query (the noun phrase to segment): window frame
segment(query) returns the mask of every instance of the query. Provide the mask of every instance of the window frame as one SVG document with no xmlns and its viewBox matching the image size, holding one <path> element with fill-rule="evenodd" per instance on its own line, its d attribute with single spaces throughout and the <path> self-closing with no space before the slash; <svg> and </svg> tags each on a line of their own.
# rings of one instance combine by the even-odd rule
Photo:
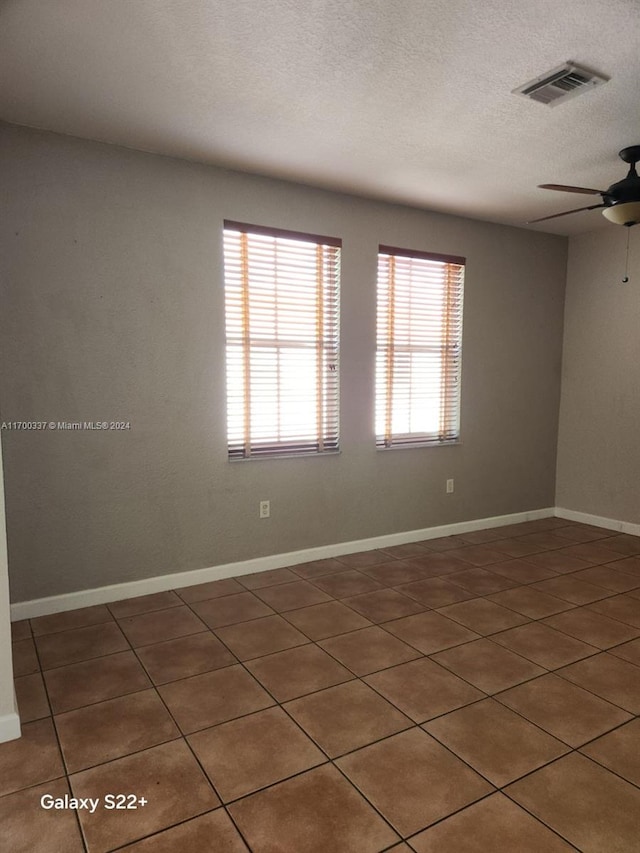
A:
<svg viewBox="0 0 640 853">
<path fill-rule="evenodd" d="M 460 421 L 461 401 L 463 320 L 464 291 L 466 264 L 466 258 L 462 256 L 401 248 L 380 243 L 378 250 L 376 289 L 376 353 L 375 376 L 375 442 L 377 450 L 403 449 L 457 445 L 461 443 L 461 426 Z M 395 345 L 392 332 L 381 329 L 386 317 L 387 325 L 393 321 L 396 311 L 395 302 L 390 311 L 390 301 L 387 297 L 383 308 L 381 296 L 381 264 L 385 256 L 407 260 L 422 260 L 445 265 L 444 275 L 454 280 L 445 283 L 444 297 L 447 302 L 443 335 L 439 343 L 413 347 L 409 344 L 399 347 Z M 440 411 L 440 430 L 431 432 L 392 432 L 393 405 L 392 398 L 396 349 L 410 356 L 415 352 L 439 349 L 445 362 L 440 369 L 441 393 L 441 406 L 454 411 Z M 384 405 L 385 427 L 379 432 L 380 408 Z M 380 398 L 380 385 L 385 387 L 384 398 Z M 382 359 L 384 363 L 384 376 L 380 376 Z M 447 344 L 447 339 L 453 331 L 453 340 Z M 410 417 L 410 408 L 406 411 Z"/>
<path fill-rule="evenodd" d="M 225 352 L 227 451 L 229 461 L 322 456 L 340 453 L 340 284 L 342 239 L 334 237 L 246 223 L 224 219 L 223 224 L 223 240 L 225 311 Z M 316 357 L 314 380 L 316 384 L 315 417 L 317 428 L 316 440 L 302 438 L 288 440 L 274 436 L 268 439 L 256 439 L 255 429 L 258 416 L 251 411 L 252 381 L 251 356 L 258 348 L 280 354 L 286 347 L 286 339 L 276 332 L 272 338 L 260 336 L 259 346 L 251 332 L 249 303 L 251 283 L 247 269 L 241 272 L 243 295 L 246 304 L 242 311 L 242 336 L 231 341 L 229 331 L 229 282 L 226 240 L 228 232 L 238 232 L 245 237 L 246 260 L 248 264 L 248 240 L 253 236 L 272 238 L 274 242 L 273 281 L 277 281 L 277 241 L 297 241 L 316 245 L 315 270 L 309 265 L 306 273 L 316 276 L 316 309 L 313 315 L 316 326 L 316 335 L 289 345 L 315 351 Z M 230 383 L 230 347 L 242 348 L 243 388 L 240 397 L 244 422 L 244 439 L 240 441 L 230 428 L 231 406 Z M 278 374 L 273 386 L 275 405 L 279 417 L 282 408 L 282 383 Z M 277 318 L 277 294 L 271 301 Z"/>
</svg>

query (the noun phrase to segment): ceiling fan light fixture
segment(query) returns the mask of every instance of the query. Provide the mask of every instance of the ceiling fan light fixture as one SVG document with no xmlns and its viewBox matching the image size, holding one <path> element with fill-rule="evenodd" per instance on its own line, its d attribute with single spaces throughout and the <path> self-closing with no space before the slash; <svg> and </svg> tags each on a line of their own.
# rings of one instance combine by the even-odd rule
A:
<svg viewBox="0 0 640 853">
<path fill-rule="evenodd" d="M 629 227 L 634 225 L 640 223 L 640 201 L 628 201 L 630 202 L 620 203 L 603 208 L 602 214 L 612 223 Z"/>
</svg>

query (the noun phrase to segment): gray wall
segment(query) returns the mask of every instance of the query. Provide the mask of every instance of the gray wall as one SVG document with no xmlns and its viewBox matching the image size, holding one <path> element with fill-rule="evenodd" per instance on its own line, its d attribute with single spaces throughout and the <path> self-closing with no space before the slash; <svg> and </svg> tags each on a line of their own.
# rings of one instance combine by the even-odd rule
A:
<svg viewBox="0 0 640 853">
<path fill-rule="evenodd" d="M 614 226 L 604 230 L 570 238 L 565 318 L 562 394 L 558 452 L 557 506 L 622 521 L 640 524 L 640 229 L 631 229 L 629 251 L 629 283 L 623 284 L 628 231 Z"/>
<path fill-rule="evenodd" d="M 554 505 L 566 238 L 436 214 L 6 125 L 0 128 L 3 209 L 0 217 L 3 297 L 0 395 L 2 420 L 130 420 L 130 432 L 4 432 L 12 600 L 16 601 L 308 547 Z M 340 456 L 228 463 L 226 456 L 221 231 L 223 218 L 342 237 L 342 452 Z M 468 258 L 465 296 L 461 446 L 376 452 L 373 434 L 376 252 L 378 243 L 463 255 Z M 271 499 L 272 519 L 258 520 L 258 501 Z M 456 494 L 445 496 L 445 479 L 455 477 Z"/>
</svg>

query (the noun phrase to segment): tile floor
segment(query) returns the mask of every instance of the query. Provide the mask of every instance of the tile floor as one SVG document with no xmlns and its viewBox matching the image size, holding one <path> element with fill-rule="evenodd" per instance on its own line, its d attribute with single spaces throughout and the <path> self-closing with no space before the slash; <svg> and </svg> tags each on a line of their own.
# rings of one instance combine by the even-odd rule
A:
<svg viewBox="0 0 640 853">
<path fill-rule="evenodd" d="M 15 684 L 23 722 L 23 739 L 0 745 L 0 828 L 6 853 L 106 853 L 117 849 L 136 853 L 379 853 L 475 853 L 494 850 L 522 853 L 638 853 L 640 840 L 640 538 L 555 519 L 548 519 L 324 560 L 14 623 Z M 96 812 L 41 809 L 41 795 L 103 798 Z M 107 810 L 104 797 L 122 793 L 145 798 L 148 803 L 135 809 Z"/>
</svg>

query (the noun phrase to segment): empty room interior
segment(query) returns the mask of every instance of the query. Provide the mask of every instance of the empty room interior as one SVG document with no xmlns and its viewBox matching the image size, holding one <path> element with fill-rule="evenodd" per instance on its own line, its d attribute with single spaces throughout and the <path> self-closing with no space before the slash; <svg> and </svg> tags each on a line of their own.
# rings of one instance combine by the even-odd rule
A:
<svg viewBox="0 0 640 853">
<path fill-rule="evenodd" d="M 640 846 L 640 378 L 640 103 L 640 10 L 636 1 L 466 0 L 138 0 L 3 0 L 0 4 L 0 845 L 5 853 L 638 853 Z"/>
</svg>

